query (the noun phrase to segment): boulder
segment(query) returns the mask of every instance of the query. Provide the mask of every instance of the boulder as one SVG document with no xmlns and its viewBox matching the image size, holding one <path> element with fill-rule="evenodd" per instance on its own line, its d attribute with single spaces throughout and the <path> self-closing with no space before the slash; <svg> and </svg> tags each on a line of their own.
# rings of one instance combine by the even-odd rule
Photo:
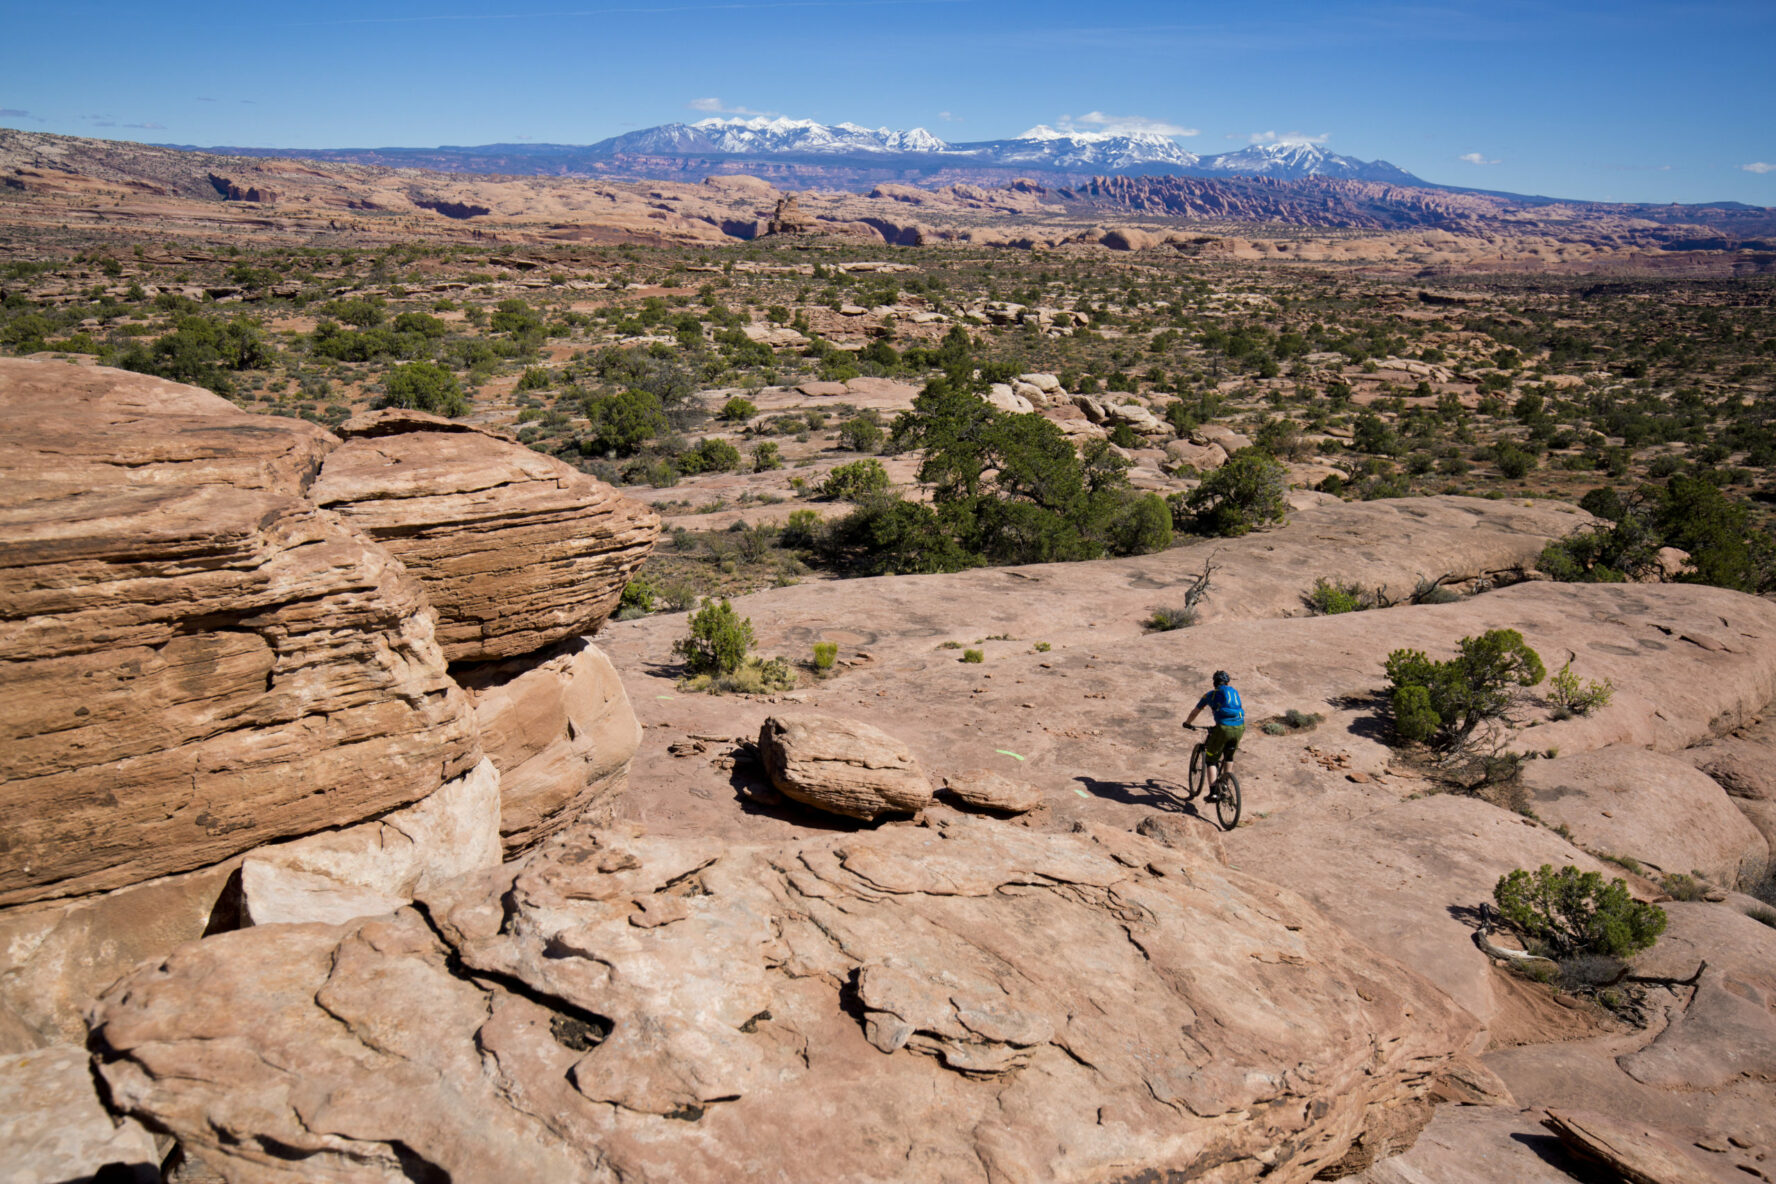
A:
<svg viewBox="0 0 1776 1184">
<path fill-rule="evenodd" d="M 1034 404 L 1027 398 L 1015 392 L 1010 385 L 1002 383 L 994 383 L 983 397 L 987 403 L 999 411 L 1016 414 L 1028 413 L 1035 410 Z"/>
<path fill-rule="evenodd" d="M 1729 737 L 1706 742 L 1677 754 L 1706 774 L 1727 791 L 1734 804 L 1761 833 L 1772 852 L 1776 856 L 1776 745 L 1766 738 Z"/>
<path fill-rule="evenodd" d="M 1769 850 L 1765 839 L 1733 804 L 1721 786 L 1682 758 L 1616 744 L 1591 752 L 1526 763 L 1520 776 L 1532 807 L 1548 825 L 1568 827 L 1576 843 L 1591 851 L 1630 857 L 1664 874 L 1699 871 L 1710 880 L 1732 887 L 1757 882 L 1768 864 Z"/>
<path fill-rule="evenodd" d="M 1017 382 L 1029 384 L 1048 396 L 1065 395 L 1065 391 L 1056 375 L 1049 373 L 1033 372 L 1017 376 Z"/>
<path fill-rule="evenodd" d="M 509 854 L 531 846 L 576 819 L 605 825 L 616 817 L 641 732 L 616 669 L 599 649 L 585 638 L 574 638 L 538 656 L 459 669 L 458 678 L 474 703 L 484 751 L 500 771 L 500 829 Z"/>
<path fill-rule="evenodd" d="M 0 842 L 9 852 L 0 870 L 0 905 L 100 892 L 214 864 L 264 843 L 355 821 L 415 802 L 481 759 L 470 703 L 448 677 L 418 585 L 390 554 L 304 501 L 283 494 L 221 485 L 127 485 L 48 492 L 25 481 L 8 484 L 0 514 L 0 600 L 10 609 L 0 637 L 10 687 L 0 725 Z"/>
<path fill-rule="evenodd" d="M 826 715 L 806 713 L 765 719 L 758 742 L 762 761 L 775 788 L 790 798 L 828 812 L 870 821 L 885 814 L 917 812 L 932 802 L 933 789 L 908 747 L 867 723 Z"/>
<path fill-rule="evenodd" d="M 1206 1178 L 1232 1162 L 1282 1184 L 1302 1184 L 1361 1148 L 1409 1145 L 1439 1067 L 1473 1035 L 1472 1020 L 1411 970 L 1359 947 L 1297 897 L 1253 878 L 1111 828 L 1056 835 L 953 815 L 930 826 L 894 826 L 764 847 L 569 831 L 519 864 L 447 884 L 424 898 L 430 926 L 413 911 L 348 925 L 239 930 L 184 947 L 121 983 L 95 1008 L 93 1047 L 119 1110 L 149 1119 L 235 1182 L 353 1174 L 481 1180 L 1000 1179 Z"/>
<path fill-rule="evenodd" d="M 660 528 L 657 514 L 564 463 L 494 436 L 419 424 L 397 434 L 354 435 L 328 457 L 310 496 L 397 556 L 417 578 L 438 615 L 438 638 L 451 662 L 496 659 L 531 652 L 571 636 L 593 632 L 614 609 L 630 575 L 646 557 Z"/>
<path fill-rule="evenodd" d="M 1252 445 L 1250 438 L 1223 425 L 1213 424 L 1204 424 L 1191 433 L 1192 442 L 1205 445 L 1218 445 L 1228 456 Z"/>
<path fill-rule="evenodd" d="M 1226 451 L 1217 444 L 1200 445 L 1181 439 L 1168 442 L 1165 447 L 1166 456 L 1175 464 L 1190 466 L 1200 472 L 1208 472 L 1220 468 L 1228 459 Z"/>
<path fill-rule="evenodd" d="M 64 1044 L 16 1055 L 0 1056 L 0 1148 L 4 1148 L 4 1179 L 10 1184 L 64 1184 L 95 1179 L 142 1184 L 158 1184 L 161 1160 L 153 1136 L 137 1121 L 112 1117 L 98 1095 L 87 1051 L 79 1045 Z"/>
<path fill-rule="evenodd" d="M 809 381 L 801 384 L 795 388 L 799 393 L 810 398 L 841 397 L 848 393 L 845 383 L 833 381 Z"/>
<path fill-rule="evenodd" d="M 943 785 L 948 796 L 968 806 L 1010 814 L 1026 813 L 1042 805 L 1044 796 L 1039 788 L 992 771 L 981 769 L 946 777 Z"/>
<path fill-rule="evenodd" d="M 472 871 L 500 864 L 500 775 L 490 760 L 483 759 L 472 771 L 445 784 L 420 803 L 377 820 L 261 849 L 243 860 L 241 880 L 243 922 L 252 925 L 310 922 L 337 923 L 357 917 L 392 912 L 426 888 Z"/>
</svg>

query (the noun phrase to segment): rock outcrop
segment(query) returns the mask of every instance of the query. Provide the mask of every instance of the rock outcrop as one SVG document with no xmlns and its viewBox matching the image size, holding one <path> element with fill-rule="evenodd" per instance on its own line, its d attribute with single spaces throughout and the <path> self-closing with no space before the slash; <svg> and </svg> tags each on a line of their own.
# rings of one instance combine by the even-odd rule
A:
<svg viewBox="0 0 1776 1184">
<path fill-rule="evenodd" d="M 767 719 L 761 729 L 758 742 L 761 758 L 774 788 L 790 798 L 828 812 L 868 820 L 887 814 L 915 812 L 932 802 L 933 787 L 906 746 L 870 724 L 826 715 L 799 714 Z"/>
<path fill-rule="evenodd" d="M 1043 803 L 1043 792 L 1037 787 L 990 770 L 982 769 L 945 777 L 944 790 L 947 795 L 968 806 L 1011 814 L 1021 814 L 1037 808 Z"/>
<path fill-rule="evenodd" d="M 1121 831 L 1050 836 L 992 821 L 953 820 L 754 848 L 574 832 L 508 868 L 428 894 L 429 927 L 414 910 L 357 924 L 239 931 L 186 947 L 121 983 L 96 1009 L 94 1043 L 112 1099 L 161 1125 L 233 1181 L 282 1181 L 339 1171 L 447 1175 L 456 1181 L 764 1178 L 897 1179 L 1103 1179 L 1134 1171 L 1299 1182 L 1346 1160 L 1351 1148 L 1423 1125 L 1434 1074 L 1473 1033 L 1472 1019 L 1409 970 L 1362 949 L 1287 891 Z"/>
<path fill-rule="evenodd" d="M 530 847 L 571 821 L 605 824 L 614 819 L 641 734 L 618 673 L 602 652 L 586 639 L 574 638 L 538 655 L 459 670 L 456 676 L 473 700 L 484 750 L 501 772 L 501 830 L 509 853 Z"/>
<path fill-rule="evenodd" d="M 530 653 L 567 638 L 595 631 L 615 607 L 629 576 L 648 554 L 660 528 L 657 514 L 577 470 L 508 440 L 412 412 L 368 414 L 341 426 L 347 442 L 327 456 L 311 497 L 399 558 L 417 579 L 438 615 L 438 637 L 449 662 L 483 661 Z"/>
</svg>

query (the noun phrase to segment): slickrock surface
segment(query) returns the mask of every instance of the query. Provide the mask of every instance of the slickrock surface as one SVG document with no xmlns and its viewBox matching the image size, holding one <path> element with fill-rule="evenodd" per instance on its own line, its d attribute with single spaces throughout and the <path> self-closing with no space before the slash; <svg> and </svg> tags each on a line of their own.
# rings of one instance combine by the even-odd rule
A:
<svg viewBox="0 0 1776 1184">
<path fill-rule="evenodd" d="M 184 948 L 119 985 L 94 1012 L 103 1076 L 120 1106 L 160 1121 L 234 1181 L 286 1181 L 347 1168 L 362 1176 L 436 1171 L 465 1182 L 496 1179 L 718 1181 L 788 1178 L 967 1180 L 1106 1179 L 1143 1170 L 1299 1182 L 1341 1159 L 1361 1134 L 1412 1130 L 1430 1116 L 1422 1100 L 1441 1064 L 1472 1036 L 1472 1020 L 1410 971 L 1361 948 L 1287 891 L 1119 830 L 1058 836 L 950 814 L 929 826 L 904 825 L 765 848 L 572 832 L 518 865 L 428 895 L 435 932 L 413 910 L 347 927 L 291 926 L 241 931 Z"/>
<path fill-rule="evenodd" d="M 1657 872 L 1689 874 L 1698 870 L 1709 880 L 1729 888 L 1756 883 L 1763 876 L 1770 855 L 1766 841 L 1719 784 L 1684 759 L 1638 748 L 1613 745 L 1593 752 L 1530 763 L 1521 775 L 1534 811 L 1551 826 L 1568 825 L 1576 842 L 1590 850 L 1631 857 Z"/>
<path fill-rule="evenodd" d="M 1669 1136 L 1642 1123 L 1623 1122 L 1594 1112 L 1550 1109 L 1543 1124 L 1583 1160 L 1595 1161 L 1630 1184 L 1711 1184 L 1715 1177 L 1693 1162 L 1693 1155 Z"/>
<path fill-rule="evenodd" d="M 509 854 L 528 848 L 576 819 L 595 824 L 610 822 L 627 787 L 630 762 L 640 741 L 640 730 L 619 675 L 602 651 L 585 638 L 573 638 L 539 655 L 457 669 L 455 676 L 474 702 L 484 750 L 500 770 L 501 828 Z"/>
<path fill-rule="evenodd" d="M 530 653 L 569 637 L 594 632 L 616 606 L 630 574 L 643 562 L 659 531 L 658 515 L 587 475 L 511 441 L 456 425 L 412 412 L 364 416 L 341 427 L 348 440 L 328 456 L 311 496 L 317 504 L 336 510 L 347 523 L 383 545 L 412 571 L 438 615 L 438 637 L 449 662 L 482 661 Z"/>
<path fill-rule="evenodd" d="M 868 820 L 887 814 L 915 812 L 932 803 L 932 786 L 904 743 L 861 721 L 808 713 L 767 718 L 760 730 L 758 744 L 763 765 L 775 789 L 791 798 L 830 813 Z"/>
</svg>

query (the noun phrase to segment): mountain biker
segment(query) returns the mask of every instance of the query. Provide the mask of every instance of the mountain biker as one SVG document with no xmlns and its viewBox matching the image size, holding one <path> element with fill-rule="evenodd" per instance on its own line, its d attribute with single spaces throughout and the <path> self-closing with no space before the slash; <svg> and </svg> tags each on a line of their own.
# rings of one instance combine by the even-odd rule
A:
<svg viewBox="0 0 1776 1184">
<path fill-rule="evenodd" d="M 1242 700 L 1227 671 L 1221 670 L 1213 674 L 1213 689 L 1202 697 L 1182 725 L 1186 729 L 1192 728 L 1198 715 L 1206 708 L 1211 710 L 1215 722 L 1208 732 L 1205 751 L 1207 761 L 1212 764 L 1223 763 L 1233 757 L 1244 731 L 1245 719 Z"/>
</svg>

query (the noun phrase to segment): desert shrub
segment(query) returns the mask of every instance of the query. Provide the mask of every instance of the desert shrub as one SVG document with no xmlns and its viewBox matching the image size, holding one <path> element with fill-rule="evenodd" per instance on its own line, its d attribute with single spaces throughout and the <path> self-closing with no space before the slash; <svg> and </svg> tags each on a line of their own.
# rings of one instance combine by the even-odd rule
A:
<svg viewBox="0 0 1776 1184">
<path fill-rule="evenodd" d="M 529 367 L 523 371 L 515 388 L 516 393 L 547 388 L 553 383 L 547 370 L 541 367 Z"/>
<path fill-rule="evenodd" d="M 1170 546 L 1173 538 L 1172 512 L 1165 499 L 1156 492 L 1130 498 L 1123 510 L 1110 525 L 1109 549 L 1114 555 L 1125 556 L 1147 554 L 1163 550 Z"/>
<path fill-rule="evenodd" d="M 778 444 L 771 441 L 764 441 L 755 445 L 752 451 L 754 472 L 762 472 L 780 470 L 783 466 Z"/>
<path fill-rule="evenodd" d="M 793 549 L 805 549 L 817 546 L 824 531 L 824 520 L 818 511 L 810 509 L 797 509 L 790 513 L 782 528 L 779 538 L 783 547 Z"/>
<path fill-rule="evenodd" d="M 827 642 L 815 642 L 812 647 L 814 669 L 824 672 L 830 671 L 835 664 L 838 648 L 837 643 Z"/>
<path fill-rule="evenodd" d="M 1241 535 L 1270 523 L 1284 522 L 1287 512 L 1287 490 L 1286 469 L 1274 458 L 1258 449 L 1242 449 L 1191 492 L 1184 504 L 1193 514 L 1193 527 L 1202 533 L 1228 537 Z"/>
<path fill-rule="evenodd" d="M 1144 624 L 1148 630 L 1157 632 L 1172 631 L 1194 625 L 1198 618 L 1197 610 L 1190 607 L 1155 607 Z"/>
<path fill-rule="evenodd" d="M 885 433 L 873 412 L 866 412 L 845 421 L 839 428 L 839 443 L 848 450 L 868 453 L 877 451 L 881 446 L 885 437 Z"/>
<path fill-rule="evenodd" d="M 695 447 L 680 454 L 677 459 L 678 467 L 687 474 L 706 472 L 728 472 L 738 468 L 741 461 L 741 453 L 733 444 L 718 437 L 708 437 L 700 440 Z"/>
<path fill-rule="evenodd" d="M 1261 730 L 1264 734 L 1272 736 L 1279 736 L 1288 734 L 1289 730 L 1287 726 L 1279 720 L 1266 720 L 1261 726 Z"/>
<path fill-rule="evenodd" d="M 817 496 L 824 499 L 856 502 L 886 491 L 890 484 L 887 472 L 878 460 L 866 459 L 837 466 L 831 471 L 818 489 Z"/>
<path fill-rule="evenodd" d="M 1747 911 L 1746 915 L 1762 924 L 1772 928 L 1776 928 L 1776 908 L 1756 906 Z"/>
<path fill-rule="evenodd" d="M 1666 893 L 1676 900 L 1686 902 L 1693 902 L 1706 899 L 1706 886 L 1694 876 L 1682 873 L 1671 873 L 1662 877 L 1661 885 Z"/>
<path fill-rule="evenodd" d="M 590 422 L 590 433 L 580 441 L 580 451 L 585 455 L 631 455 L 646 441 L 667 432 L 668 421 L 659 399 L 651 393 L 640 390 L 630 390 L 614 395 L 590 396 L 582 402 L 582 413 Z"/>
<path fill-rule="evenodd" d="M 1498 444 L 1493 450 L 1493 458 L 1502 475 L 1508 479 L 1517 480 L 1523 478 L 1536 466 L 1537 458 L 1534 454 L 1509 441 Z"/>
<path fill-rule="evenodd" d="M 965 663 L 978 664 L 984 662 L 984 654 L 982 650 L 969 648 L 963 651 L 961 661 Z"/>
<path fill-rule="evenodd" d="M 754 641 L 753 629 L 749 618 L 741 618 L 726 598 L 718 602 L 708 600 L 689 620 L 689 635 L 675 643 L 675 652 L 682 656 L 693 673 L 729 675 L 741 668 Z"/>
<path fill-rule="evenodd" d="M 626 584 L 621 595 L 621 605 L 625 608 L 634 608 L 643 613 L 651 612 L 658 594 L 657 589 L 645 576 L 638 575 Z"/>
<path fill-rule="evenodd" d="M 1305 596 L 1306 603 L 1317 612 L 1324 615 L 1333 615 L 1366 610 L 1375 607 L 1374 596 L 1356 583 L 1332 580 L 1325 577 L 1318 577 L 1312 589 Z"/>
<path fill-rule="evenodd" d="M 1321 713 L 1307 713 L 1291 708 L 1284 712 L 1280 721 L 1289 729 L 1295 731 L 1309 730 L 1315 727 L 1325 719 Z"/>
<path fill-rule="evenodd" d="M 1519 868 L 1500 878 L 1492 894 L 1504 920 L 1529 940 L 1542 946 L 1555 958 L 1589 954 L 1624 958 L 1651 946 L 1665 929 L 1667 919 L 1663 909 L 1633 900 L 1623 880 L 1616 878 L 1606 885 L 1600 872 L 1582 872 L 1572 865 L 1557 870 L 1545 863 L 1534 873 Z"/>
<path fill-rule="evenodd" d="M 1570 660 L 1550 678 L 1548 699 L 1558 710 L 1574 715 L 1583 715 L 1608 705 L 1613 696 L 1613 684 L 1607 679 L 1601 681 L 1580 679 L 1572 672 Z"/>
<path fill-rule="evenodd" d="M 1392 688 L 1395 729 L 1404 739 L 1423 742 L 1437 741 L 1450 748 L 1464 743 L 1481 724 L 1504 718 L 1519 689 L 1540 684 L 1546 673 L 1541 659 L 1516 630 L 1497 629 L 1459 641 L 1457 657 L 1433 662 L 1421 651 L 1402 649 L 1389 653 L 1384 668 Z"/>
<path fill-rule="evenodd" d="M 1035 652 L 1040 653 L 1050 652 L 1052 648 L 1051 643 L 1044 641 L 1039 641 L 1034 644 L 1033 648 Z"/>
<path fill-rule="evenodd" d="M 743 422 L 752 418 L 758 414 L 758 407 L 747 398 L 740 396 L 734 396 L 727 400 L 720 411 L 720 418 L 729 422 Z"/>
<path fill-rule="evenodd" d="M 453 418 L 466 414 L 470 404 L 463 394 L 455 376 L 441 366 L 428 362 L 416 362 L 395 367 L 385 379 L 385 392 L 377 405 L 382 408 L 398 408 L 418 410 Z"/>
</svg>

